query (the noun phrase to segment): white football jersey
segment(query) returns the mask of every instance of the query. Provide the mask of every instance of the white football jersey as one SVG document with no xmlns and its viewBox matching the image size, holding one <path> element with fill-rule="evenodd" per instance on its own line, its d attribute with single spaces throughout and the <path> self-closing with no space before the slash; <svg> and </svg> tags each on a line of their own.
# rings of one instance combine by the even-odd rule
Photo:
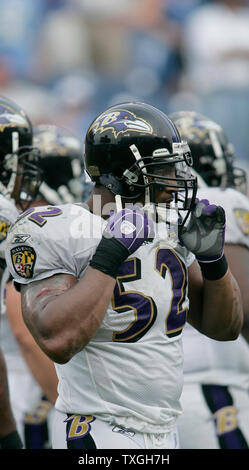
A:
<svg viewBox="0 0 249 470">
<path fill-rule="evenodd" d="M 5 260 L 6 237 L 11 224 L 15 222 L 15 221 L 19 215 L 19 213 L 13 202 L 12 202 L 4 196 L 0 194 L 0 259 Z M 5 285 L 9 277 L 9 273 L 6 268 L 1 278 L 0 297 L 0 312 L 1 314 L 5 313 L 5 304 L 4 300 L 5 298 Z"/>
<path fill-rule="evenodd" d="M 12 202 L 2 195 L 0 193 L 0 257 L 1 259 L 5 259 L 5 252 L 6 238 L 10 225 L 15 221 L 19 214 L 18 210 Z"/>
<path fill-rule="evenodd" d="M 248 390 L 249 386 L 249 350 L 248 345 L 244 338 L 240 335 L 236 341 L 222 342 L 213 340 L 199 333 L 187 323 L 183 336 L 184 362 L 184 380 L 186 383 L 191 382 L 196 382 L 226 385 L 237 385 Z M 226 227 L 225 242 L 227 243 L 243 245 L 249 249 L 249 198 L 241 193 L 233 189 L 226 189 L 206 187 L 198 190 L 198 199 L 208 199 L 210 203 L 222 206 L 226 213 Z"/>
<path fill-rule="evenodd" d="M 107 422 L 147 432 L 161 432 L 169 430 L 174 425 L 176 417 L 182 412 L 179 401 L 182 389 L 182 374 L 183 362 L 181 337 L 189 304 L 187 293 L 187 268 L 194 260 L 194 256 L 185 249 L 169 239 L 165 241 L 165 231 L 160 229 L 152 241 L 147 241 L 130 257 L 121 265 L 112 298 L 100 328 L 87 346 L 64 365 L 56 364 L 57 373 L 59 378 L 59 395 L 55 407 L 62 412 L 93 415 Z M 30 210 L 12 227 L 8 235 L 6 261 L 16 283 L 24 284 L 46 278 L 58 273 L 69 273 L 79 279 L 88 265 L 102 236 L 106 222 L 79 205 L 66 204 L 58 207 L 49 208 L 45 206 Z"/>
</svg>

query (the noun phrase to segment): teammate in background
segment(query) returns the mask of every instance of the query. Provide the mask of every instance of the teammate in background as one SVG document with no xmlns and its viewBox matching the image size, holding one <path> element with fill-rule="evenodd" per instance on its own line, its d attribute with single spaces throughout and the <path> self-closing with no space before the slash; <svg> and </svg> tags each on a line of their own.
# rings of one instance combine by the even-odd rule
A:
<svg viewBox="0 0 249 470">
<path fill-rule="evenodd" d="M 193 158 L 193 166 L 199 176 L 199 186 L 197 197 L 209 199 L 225 209 L 226 217 L 225 253 L 231 270 L 238 282 L 242 296 L 244 315 L 244 322 L 242 333 L 236 341 L 223 343 L 212 340 L 200 334 L 188 325 L 185 330 L 183 336 L 183 344 L 185 361 L 184 366 L 184 384 L 182 398 L 183 413 L 179 421 L 180 441 L 182 447 L 186 449 L 214 449 L 218 448 L 233 449 L 249 448 L 249 349 L 245 339 L 249 338 L 249 200 L 246 194 L 246 176 L 244 171 L 234 166 L 235 156 L 233 148 L 222 128 L 215 122 L 195 112 L 187 111 L 175 112 L 171 117 L 178 129 L 182 138 L 188 141 Z"/>
<path fill-rule="evenodd" d="M 32 167 L 29 155 L 30 147 L 29 123 L 24 112 L 13 103 L 2 97 L 0 99 L 0 253 L 1 275 L 1 303 L 3 296 L 3 285 L 2 278 L 6 274 L 5 253 L 5 247 L 7 232 L 10 225 L 18 217 L 18 212 L 13 203 L 7 199 L 17 197 L 21 185 L 28 183 L 28 176 L 26 180 L 25 169 L 29 174 Z M 20 436 L 19 424 L 16 416 L 14 403 L 11 399 L 11 391 L 9 394 L 9 384 L 5 358 L 1 349 L 0 354 L 0 449 L 22 448 L 23 446 Z M 0 322 L 1 334 L 4 327 L 4 322 L 2 317 Z M 3 339 L 3 335 L 1 335 L 1 340 Z"/>
<path fill-rule="evenodd" d="M 11 284 L 9 280 L 9 271 L 5 268 L 1 282 L 1 344 L 7 368 L 8 379 L 11 404 L 18 431 L 23 441 L 25 448 L 41 448 L 48 439 L 45 416 L 48 407 L 47 402 L 43 402 L 43 408 L 39 405 L 42 393 L 47 395 L 48 399 L 53 403 L 56 398 L 57 377 L 53 363 L 40 349 L 24 324 L 21 314 L 20 295 L 15 291 L 11 291 Z M 5 240 L 9 227 L 19 215 L 16 205 L 23 209 L 27 208 L 37 194 L 41 180 L 41 173 L 38 165 L 39 157 L 32 141 L 32 126 L 25 112 L 16 104 L 7 98 L 0 97 L 0 121 L 1 125 L 0 138 L 0 163 L 1 167 L 0 186 L 0 257 L 3 268 L 5 263 Z M 29 419 L 36 408 L 36 423 L 40 422 L 36 427 L 35 442 L 31 437 L 28 429 L 25 424 L 25 420 Z M 28 195 L 25 201 L 20 199 L 22 194 Z M 37 373 L 34 373 L 33 364 L 35 364 Z"/>
<path fill-rule="evenodd" d="M 20 195 L 21 207 L 28 204 L 32 207 L 39 205 L 52 205 L 57 203 L 74 202 L 81 202 L 83 198 L 83 187 L 81 179 L 82 168 L 82 151 L 81 144 L 77 138 L 65 129 L 54 125 L 40 125 L 33 128 L 33 146 L 39 150 L 39 160 L 38 165 L 41 171 L 41 177 L 42 181 L 35 199 L 31 191 L 27 195 L 24 188 Z M 6 298 L 5 302 L 12 331 L 17 341 L 26 363 L 30 369 L 25 371 L 27 376 L 33 375 L 46 393 L 46 397 L 42 396 L 33 412 L 27 413 L 24 422 L 24 430 L 27 448 L 39 448 L 43 445 L 49 445 L 50 426 L 53 410 L 50 404 L 54 404 L 57 397 L 57 378 L 55 374 L 54 366 L 49 368 L 45 374 L 47 358 L 44 354 L 45 361 L 44 365 L 38 346 L 33 344 L 34 340 L 24 324 L 21 312 L 21 303 L 20 294 L 14 288 L 12 282 L 8 282 L 6 286 Z M 26 391 L 26 399 L 29 400 L 29 391 Z M 37 431 L 40 423 L 40 437 Z M 40 444 L 38 440 L 37 436 L 39 436 Z"/>
<path fill-rule="evenodd" d="M 16 288 L 21 291 L 23 315 L 27 325 L 38 344 L 55 363 L 59 381 L 53 436 L 53 448 L 167 448 L 178 448 L 176 421 L 181 412 L 180 399 L 182 384 L 182 352 L 181 337 L 189 309 L 188 320 L 204 334 L 223 341 L 234 340 L 239 334 L 242 323 L 242 307 L 239 289 L 230 271 L 223 253 L 225 222 L 223 209 L 206 201 L 196 202 L 196 178 L 191 175 L 191 155 L 187 144 L 182 141 L 174 124 L 158 109 L 143 103 L 125 103 L 111 107 L 97 116 L 88 129 L 85 142 L 85 166 L 95 185 L 92 195 L 84 206 L 69 204 L 28 210 L 21 216 L 8 233 L 7 264 L 14 278 Z M 167 223 L 168 215 L 177 211 L 180 216 L 181 245 L 177 242 L 177 225 Z M 153 226 L 148 216 L 155 209 L 158 221 Z M 186 230 L 185 223 L 190 216 L 191 231 Z M 16 243 L 21 235 L 26 237 L 25 243 Z M 165 214 L 162 220 L 162 210 L 156 211 L 159 203 Z M 189 299 L 187 282 L 189 277 Z"/>
</svg>

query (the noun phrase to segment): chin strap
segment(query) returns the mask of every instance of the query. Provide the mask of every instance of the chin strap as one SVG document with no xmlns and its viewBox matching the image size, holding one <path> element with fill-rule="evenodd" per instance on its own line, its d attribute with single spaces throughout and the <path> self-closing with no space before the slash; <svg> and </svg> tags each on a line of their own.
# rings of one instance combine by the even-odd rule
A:
<svg viewBox="0 0 249 470">
<path fill-rule="evenodd" d="M 119 194 L 115 196 L 115 200 L 117 211 L 118 212 L 122 210 L 122 202 L 121 197 Z"/>
</svg>

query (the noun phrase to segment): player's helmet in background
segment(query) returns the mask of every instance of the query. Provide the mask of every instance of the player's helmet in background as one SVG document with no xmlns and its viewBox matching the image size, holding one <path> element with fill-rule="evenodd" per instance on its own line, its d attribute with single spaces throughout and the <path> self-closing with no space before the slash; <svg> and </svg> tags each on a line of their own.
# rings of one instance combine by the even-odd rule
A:
<svg viewBox="0 0 249 470">
<path fill-rule="evenodd" d="M 84 159 L 86 170 L 96 185 L 101 185 L 109 189 L 112 193 L 130 201 L 135 200 L 143 196 L 146 204 L 155 203 L 155 190 L 162 191 L 167 186 L 179 190 L 175 194 L 177 209 L 189 212 L 194 204 L 196 188 L 196 180 L 191 173 L 192 157 L 187 143 L 183 142 L 176 127 L 172 122 L 163 112 L 148 104 L 137 102 L 127 102 L 112 106 L 97 116 L 91 124 L 86 134 Z M 172 167 L 176 174 L 172 178 Z"/>
<path fill-rule="evenodd" d="M 39 154 L 33 146 L 32 127 L 31 123 L 27 115 L 22 108 L 12 101 L 5 97 L 0 96 L 0 193 L 9 199 L 13 198 L 16 204 L 20 204 L 21 192 L 36 194 L 40 184 L 40 171 L 38 166 Z"/>
<path fill-rule="evenodd" d="M 43 174 L 43 180 L 39 190 L 39 195 L 50 204 L 57 204 L 78 202 L 82 202 L 83 198 L 83 193 L 86 189 L 87 185 L 84 181 L 83 156 L 83 150 L 79 139 L 66 129 L 53 125 L 42 124 L 34 127 L 34 137 L 33 141 L 35 146 L 37 146 L 40 152 L 40 164 Z"/>
<path fill-rule="evenodd" d="M 209 118 L 194 111 L 179 111 L 170 115 L 170 117 L 177 127 L 182 138 L 188 142 L 193 159 L 193 166 L 195 170 L 201 177 L 208 186 L 232 187 L 246 193 L 246 173 L 243 169 L 233 166 L 236 159 L 233 146 L 229 141 L 227 136 L 221 126 Z"/>
</svg>

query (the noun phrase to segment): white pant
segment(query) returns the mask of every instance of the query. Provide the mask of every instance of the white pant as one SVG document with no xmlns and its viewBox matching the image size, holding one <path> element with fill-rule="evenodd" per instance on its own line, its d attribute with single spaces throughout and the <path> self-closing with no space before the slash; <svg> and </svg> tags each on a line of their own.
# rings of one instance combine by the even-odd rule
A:
<svg viewBox="0 0 249 470">
<path fill-rule="evenodd" d="M 60 412 L 56 409 L 53 419 L 52 444 L 52 448 L 57 449 L 68 449 L 72 448 L 85 449 L 179 449 L 179 443 L 178 434 L 176 428 L 169 432 L 162 434 L 148 434 L 136 432 L 119 426 L 111 425 L 92 416 L 70 415 Z"/>
<path fill-rule="evenodd" d="M 178 421 L 178 426 L 180 445 L 181 449 L 236 449 L 249 448 L 249 391 L 235 387 L 216 385 L 191 384 L 185 383 L 181 397 L 181 401 L 183 412 Z"/>
</svg>

